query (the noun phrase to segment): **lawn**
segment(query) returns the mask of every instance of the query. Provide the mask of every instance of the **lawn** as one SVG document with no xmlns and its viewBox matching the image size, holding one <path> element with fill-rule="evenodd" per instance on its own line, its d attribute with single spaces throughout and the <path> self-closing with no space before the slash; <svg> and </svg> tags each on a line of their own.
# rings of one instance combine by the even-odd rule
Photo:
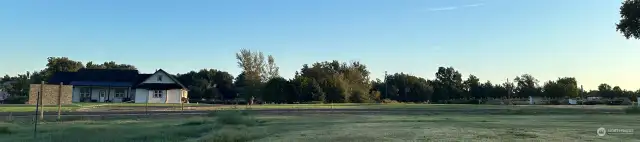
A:
<svg viewBox="0 0 640 142">
<path fill-rule="evenodd" d="M 36 106 L 37 105 L 20 104 L 0 104 L 0 112 L 34 112 L 35 114 Z M 57 112 L 58 110 L 58 106 L 56 105 L 46 105 L 41 108 L 43 108 L 45 112 L 53 112 L 53 111 Z M 79 108 L 80 108 L 80 106 L 74 105 L 63 105 L 61 108 L 62 111 L 73 111 Z"/>
<path fill-rule="evenodd" d="M 283 114 L 255 114 L 249 113 L 245 115 L 231 111 L 220 111 L 214 115 L 204 116 L 181 116 L 149 118 L 118 118 L 103 120 L 78 120 L 62 122 L 45 122 L 38 126 L 38 139 L 33 139 L 33 124 L 20 121 L 0 123 L 0 141 L 81 141 L 85 142 L 102 141 L 190 141 L 194 142 L 207 141 L 223 142 L 228 141 L 335 141 L 349 142 L 354 141 L 512 141 L 516 140 L 535 141 L 639 141 L 640 137 L 636 134 L 614 134 L 603 136 L 596 136 L 596 129 L 600 127 L 624 129 L 640 128 L 640 119 L 639 115 L 619 114 L 614 115 L 606 114 L 573 114 L 551 115 L 533 115 L 516 113 L 499 115 L 447 113 L 437 114 L 400 114 L 382 113 L 362 114 L 312 113 L 298 114 L 294 112 Z M 3 131 L 2 127 L 9 129 Z"/>
<path fill-rule="evenodd" d="M 152 104 L 154 103 L 149 104 L 121 103 L 76 103 L 68 105 L 62 105 L 62 111 L 75 111 L 82 108 L 107 108 L 130 107 L 143 107 L 147 106 L 152 107 L 174 107 L 178 108 L 181 107 L 181 104 Z M 22 104 L 0 104 L 0 112 L 34 112 L 36 108 L 36 105 Z M 43 107 L 46 112 L 53 111 L 58 111 L 58 105 L 46 105 Z M 184 104 L 185 107 L 194 106 L 201 106 L 204 104 Z"/>
</svg>

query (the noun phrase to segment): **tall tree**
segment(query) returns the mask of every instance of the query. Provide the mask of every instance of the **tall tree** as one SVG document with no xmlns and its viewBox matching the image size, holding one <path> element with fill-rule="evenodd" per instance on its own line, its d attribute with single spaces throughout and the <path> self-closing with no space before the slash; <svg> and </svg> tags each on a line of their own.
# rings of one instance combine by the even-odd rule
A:
<svg viewBox="0 0 640 142">
<path fill-rule="evenodd" d="M 616 26 L 617 31 L 621 32 L 627 39 L 633 38 L 638 39 L 640 39 L 640 0 L 624 0 L 621 7 L 620 8 L 620 15 L 621 19 L 619 21 Z"/>
<path fill-rule="evenodd" d="M 516 77 L 514 80 L 516 84 L 515 91 L 518 97 L 541 96 L 541 90 L 538 86 L 538 83 L 539 81 L 529 74 L 523 74 L 523 75 Z"/>
<path fill-rule="evenodd" d="M 476 98 L 481 98 L 482 94 L 480 86 L 481 85 L 479 81 L 478 77 L 477 77 L 473 75 L 469 75 L 468 79 L 464 81 L 465 89 L 468 93 L 466 94 L 469 94 L 464 96 Z"/>
<path fill-rule="evenodd" d="M 435 91 L 434 96 L 434 100 L 446 100 L 452 98 L 461 98 L 463 97 L 464 89 L 464 85 L 462 79 L 462 75 L 452 67 L 439 67 L 437 72 L 435 73 L 436 78 L 434 82 L 434 86 Z"/>
<path fill-rule="evenodd" d="M 274 57 L 272 55 L 268 55 L 266 69 L 266 73 L 262 76 L 265 76 L 262 78 L 269 79 L 277 77 L 280 77 L 279 72 L 279 67 L 276 65 Z"/>
<path fill-rule="evenodd" d="M 242 70 L 242 77 L 238 76 L 236 79 L 236 82 L 240 81 L 243 84 L 236 84 L 237 87 L 241 87 L 240 89 L 242 94 L 241 94 L 243 98 L 248 99 L 252 96 L 261 96 L 260 90 L 262 87 L 263 82 L 268 81 L 264 78 L 265 70 L 265 65 L 264 56 L 262 52 L 256 52 L 246 49 L 241 49 L 240 52 L 236 53 L 236 57 L 238 65 Z M 241 78 L 243 80 L 237 80 Z"/>
<path fill-rule="evenodd" d="M 225 100 L 228 99 L 232 99 L 235 97 L 235 93 L 233 83 L 233 76 L 227 72 L 222 71 L 214 69 L 202 69 L 197 72 L 193 71 L 183 74 L 178 74 L 177 76 L 178 80 L 188 87 L 190 91 L 189 96 L 192 98 L 202 99 L 200 98 L 209 99 L 221 99 Z"/>
<path fill-rule="evenodd" d="M 81 61 L 75 61 L 70 59 L 66 57 L 51 57 L 47 58 L 48 62 L 45 69 L 44 70 L 44 78 L 47 79 L 56 72 L 75 72 L 80 69 L 85 67 L 84 66 Z"/>
<path fill-rule="evenodd" d="M 600 97 L 609 98 L 613 98 L 615 96 L 613 92 L 613 90 L 611 86 L 605 83 L 598 85 L 598 94 Z"/>
</svg>

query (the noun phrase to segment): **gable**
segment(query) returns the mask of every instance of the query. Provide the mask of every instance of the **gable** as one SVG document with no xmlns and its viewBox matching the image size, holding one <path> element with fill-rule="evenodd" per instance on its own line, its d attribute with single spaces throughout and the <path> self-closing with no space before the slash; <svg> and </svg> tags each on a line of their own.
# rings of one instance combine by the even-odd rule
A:
<svg viewBox="0 0 640 142">
<path fill-rule="evenodd" d="M 162 71 L 158 71 L 150 76 L 145 80 L 141 83 L 144 84 L 177 84 L 177 82 L 176 82 L 171 78 L 169 76 L 166 72 Z"/>
</svg>

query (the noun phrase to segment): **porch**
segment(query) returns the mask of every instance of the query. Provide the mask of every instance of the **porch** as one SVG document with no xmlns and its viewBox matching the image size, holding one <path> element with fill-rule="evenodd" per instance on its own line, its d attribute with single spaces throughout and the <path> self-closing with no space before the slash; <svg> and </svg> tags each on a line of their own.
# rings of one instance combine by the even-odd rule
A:
<svg viewBox="0 0 640 142">
<path fill-rule="evenodd" d="M 125 87 L 93 86 L 73 86 L 73 102 L 127 102 L 133 100 L 135 95 L 134 94 L 130 87 Z"/>
</svg>

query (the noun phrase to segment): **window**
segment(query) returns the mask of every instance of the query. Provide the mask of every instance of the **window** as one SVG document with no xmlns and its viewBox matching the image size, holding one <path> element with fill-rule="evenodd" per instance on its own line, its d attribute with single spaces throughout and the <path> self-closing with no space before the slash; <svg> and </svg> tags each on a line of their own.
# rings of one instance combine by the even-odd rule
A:
<svg viewBox="0 0 640 142">
<path fill-rule="evenodd" d="M 162 76 L 157 76 L 157 81 L 162 81 Z"/>
<path fill-rule="evenodd" d="M 120 97 L 120 98 L 124 96 L 125 92 L 125 89 L 116 89 L 115 92 L 115 97 Z"/>
<path fill-rule="evenodd" d="M 154 90 L 153 97 L 156 98 L 162 98 L 163 94 L 164 94 L 164 90 Z"/>
<path fill-rule="evenodd" d="M 81 88 L 80 91 L 80 95 L 84 97 L 89 97 L 90 95 L 90 88 Z"/>
</svg>

